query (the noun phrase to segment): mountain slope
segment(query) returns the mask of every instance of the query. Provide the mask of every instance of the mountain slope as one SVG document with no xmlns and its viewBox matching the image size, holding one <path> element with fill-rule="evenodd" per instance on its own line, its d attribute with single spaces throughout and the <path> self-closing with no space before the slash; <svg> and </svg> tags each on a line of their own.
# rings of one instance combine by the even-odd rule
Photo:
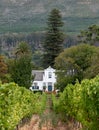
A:
<svg viewBox="0 0 99 130">
<path fill-rule="evenodd" d="M 37 31 L 41 31 L 45 29 L 47 17 L 49 13 L 53 8 L 57 8 L 61 11 L 65 25 L 64 26 L 64 30 L 68 33 L 78 33 L 80 30 L 85 28 L 92 24 L 99 24 L 99 0 L 0 0 L 0 33 L 9 32 L 26 32 Z"/>
</svg>

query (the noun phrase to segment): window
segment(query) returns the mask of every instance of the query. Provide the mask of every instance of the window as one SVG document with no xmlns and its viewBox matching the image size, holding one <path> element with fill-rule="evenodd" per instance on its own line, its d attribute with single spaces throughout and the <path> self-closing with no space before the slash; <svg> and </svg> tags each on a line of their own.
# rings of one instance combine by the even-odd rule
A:
<svg viewBox="0 0 99 130">
<path fill-rule="evenodd" d="M 34 86 L 37 86 L 37 83 L 34 83 Z"/>
<path fill-rule="evenodd" d="M 50 71 L 48 74 L 49 79 L 50 78 L 52 78 L 52 73 Z"/>
<path fill-rule="evenodd" d="M 39 89 L 39 86 L 32 86 L 32 89 Z"/>
<path fill-rule="evenodd" d="M 32 89 L 34 89 L 34 86 L 32 86 Z"/>
<path fill-rule="evenodd" d="M 36 89 L 39 89 L 39 87 L 38 85 Z"/>
<path fill-rule="evenodd" d="M 39 89 L 39 87 L 37 83 L 34 83 L 34 86 L 31 88 L 35 89 Z"/>
</svg>

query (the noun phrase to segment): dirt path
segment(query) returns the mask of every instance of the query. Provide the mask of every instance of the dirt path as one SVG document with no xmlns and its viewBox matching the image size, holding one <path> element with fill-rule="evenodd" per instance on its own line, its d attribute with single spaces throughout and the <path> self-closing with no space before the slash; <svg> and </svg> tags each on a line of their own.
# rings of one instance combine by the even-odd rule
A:
<svg viewBox="0 0 99 130">
<path fill-rule="evenodd" d="M 65 123 L 60 120 L 59 116 L 56 115 L 53 111 L 51 107 L 52 106 L 51 95 L 48 95 L 47 103 L 46 105 L 46 109 L 42 115 L 41 116 L 37 115 L 33 115 L 29 123 L 26 124 L 18 129 L 19 130 L 81 130 L 79 129 L 78 129 L 76 125 L 75 127 L 74 124 L 70 122 Z"/>
</svg>

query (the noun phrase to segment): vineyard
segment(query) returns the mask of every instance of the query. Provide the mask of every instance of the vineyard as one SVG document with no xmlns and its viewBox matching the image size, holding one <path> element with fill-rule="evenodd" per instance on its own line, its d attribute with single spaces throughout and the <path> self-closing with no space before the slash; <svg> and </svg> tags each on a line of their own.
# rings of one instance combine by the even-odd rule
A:
<svg viewBox="0 0 99 130">
<path fill-rule="evenodd" d="M 61 113 L 64 118 L 71 119 L 71 118 L 79 122 L 80 125 L 82 125 L 83 130 L 99 130 L 99 76 L 98 76 L 95 78 L 90 80 L 86 79 L 81 82 L 81 85 L 78 81 L 75 85 L 69 84 L 65 89 L 64 91 L 60 96 L 58 101 L 55 96 L 52 96 L 53 100 L 53 104 L 54 110 L 55 111 L 58 113 Z"/>
<path fill-rule="evenodd" d="M 58 125 L 57 115 L 61 115 L 60 119 L 64 120 L 65 124 L 72 119 L 75 123 L 79 123 L 79 127 L 83 130 L 99 130 L 99 76 L 95 77 L 95 78 L 90 80 L 86 79 L 84 80 L 80 83 L 77 81 L 75 85 L 69 84 L 62 93 L 61 92 L 58 98 L 54 94 L 50 95 L 51 100 L 47 99 L 49 95 L 43 94 L 35 94 L 28 90 L 23 87 L 19 87 L 17 84 L 13 83 L 8 83 L 4 84 L 0 83 L 0 130 L 15 130 L 22 120 L 26 118 L 30 118 L 35 114 L 43 116 L 44 120 L 47 118 L 48 114 L 52 113 L 51 117 L 50 118 L 56 113 L 57 114 L 53 117 L 53 121 L 54 125 L 56 119 L 56 125 Z M 51 110 L 44 114 L 46 108 L 46 104 L 47 100 L 52 101 L 52 104 L 50 101 L 50 108 Z M 46 118 L 44 117 L 46 114 Z M 49 109 L 48 107 L 47 110 Z M 52 129 L 55 130 L 57 129 Z M 69 129 L 72 130 L 74 129 Z"/>
<path fill-rule="evenodd" d="M 45 108 L 46 98 L 46 97 L 43 93 L 42 97 L 40 94 L 34 94 L 30 91 L 26 89 L 23 87 L 19 87 L 17 84 L 13 83 L 9 83 L 5 84 L 0 84 L 0 130 L 14 130 L 18 124 L 19 124 L 21 120 L 28 117 L 29 118 L 31 118 L 32 115 L 37 113 L 38 114 L 42 113 L 44 108 Z"/>
</svg>

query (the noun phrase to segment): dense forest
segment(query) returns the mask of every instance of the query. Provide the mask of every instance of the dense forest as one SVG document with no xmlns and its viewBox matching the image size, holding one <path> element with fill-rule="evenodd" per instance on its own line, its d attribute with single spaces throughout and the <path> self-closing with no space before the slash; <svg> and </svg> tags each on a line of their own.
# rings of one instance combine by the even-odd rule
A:
<svg viewBox="0 0 99 130">
<path fill-rule="evenodd" d="M 35 32 L 33 33 L 9 33 L 0 35 L 0 53 L 6 55 L 8 57 L 13 57 L 13 56 L 15 49 L 21 41 L 23 41 L 29 44 L 30 47 L 31 45 L 31 49 L 33 54 L 33 59 L 36 64 L 40 61 L 37 60 L 37 58 L 41 57 L 43 49 L 42 43 L 44 42 L 45 34 L 45 32 L 39 33 L 41 32 Z M 64 43 L 64 48 L 68 48 L 74 45 L 80 44 L 81 43 L 85 43 L 92 44 L 98 46 L 99 46 L 99 30 L 98 32 L 99 26 L 97 25 L 93 25 L 89 27 L 87 27 L 89 28 L 84 30 L 80 32 L 79 31 L 79 35 L 73 36 L 74 35 L 69 35 L 65 33 L 64 34 L 64 38 L 63 45 Z"/>
<path fill-rule="evenodd" d="M 9 34 L 1 35 L 0 38 L 0 53 L 6 55 L 8 57 L 13 57 L 13 54 L 15 49 L 21 41 L 25 41 L 26 42 L 31 46 L 32 52 L 34 56 L 34 62 L 36 62 L 37 58 L 36 60 L 36 56 L 39 57 L 37 56 L 41 55 L 41 51 L 43 50 L 42 46 L 43 40 L 44 42 L 45 33 L 37 33 L 23 34 L 24 33 L 16 34 L 18 33 L 12 34 L 11 33 Z M 73 45 L 76 45 L 77 43 L 77 38 L 72 36 L 66 35 L 64 39 L 64 48 L 67 48 Z"/>
</svg>

